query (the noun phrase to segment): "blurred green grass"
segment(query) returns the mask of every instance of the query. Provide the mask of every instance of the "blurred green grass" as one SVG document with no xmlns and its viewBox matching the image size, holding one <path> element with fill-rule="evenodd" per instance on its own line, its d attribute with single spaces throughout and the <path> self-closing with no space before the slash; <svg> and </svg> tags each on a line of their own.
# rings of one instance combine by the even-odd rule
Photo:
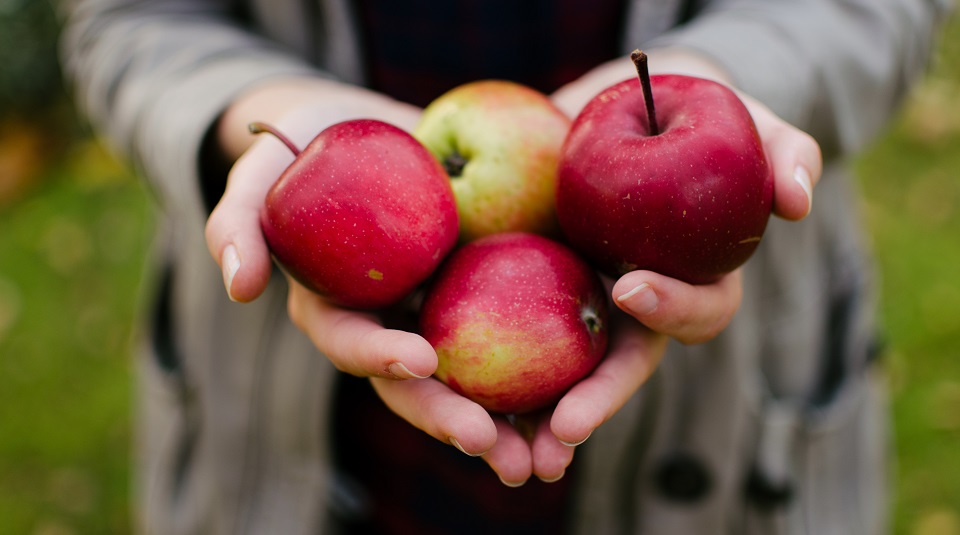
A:
<svg viewBox="0 0 960 535">
<path fill-rule="evenodd" d="M 66 146 L 48 153 L 41 148 L 37 170 L 31 172 L 29 162 L 17 164 L 32 179 L 0 193 L 0 534 L 43 535 L 118 534 L 130 532 L 130 475 L 133 385 L 131 347 L 142 302 L 139 291 L 155 215 L 144 189 L 89 136 L 70 133 Z M 863 210 L 880 268 L 882 289 L 881 315 L 889 345 L 885 363 L 891 381 L 897 460 L 895 470 L 895 534 L 960 535 L 960 281 L 957 277 L 960 251 L 960 20 L 952 19 L 931 71 L 890 127 L 855 164 L 863 196 Z M 35 146 L 1 138 L 0 145 Z"/>
<path fill-rule="evenodd" d="M 49 167 L 29 195 L 0 209 L 0 488 L 0 534 L 100 534 L 129 532 L 129 477 L 132 385 L 130 352 L 135 313 L 140 305 L 139 284 L 152 225 L 152 213 L 142 189 L 100 149 L 88 141 L 76 143 L 59 163 Z"/>
<path fill-rule="evenodd" d="M 946 29 L 930 72 L 908 101 L 895 122 L 855 164 L 863 199 L 863 210 L 881 272 L 881 316 L 889 345 L 886 366 L 891 382 L 897 458 L 895 472 L 895 532 L 899 534 L 938 535 L 960 535 L 960 277 L 960 92 L 960 19 L 954 15 Z"/>
</svg>

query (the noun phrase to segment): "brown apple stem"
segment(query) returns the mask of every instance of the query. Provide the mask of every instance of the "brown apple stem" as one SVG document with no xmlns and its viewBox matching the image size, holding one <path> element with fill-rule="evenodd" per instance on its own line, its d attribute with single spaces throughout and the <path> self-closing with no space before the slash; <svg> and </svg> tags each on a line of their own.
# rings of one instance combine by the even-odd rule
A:
<svg viewBox="0 0 960 535">
<path fill-rule="evenodd" d="M 660 133 L 659 127 L 656 119 L 656 115 L 649 72 L 647 64 L 647 55 L 638 49 L 631 52 L 631 59 L 635 65 L 642 89 L 646 106 L 646 111 L 649 125 L 650 135 L 655 136 Z"/>
<path fill-rule="evenodd" d="M 301 150 L 287 137 L 270 125 L 260 122 L 253 122 L 248 125 L 249 131 L 253 134 L 269 133 L 282 142 L 295 156 L 299 156 Z"/>
</svg>

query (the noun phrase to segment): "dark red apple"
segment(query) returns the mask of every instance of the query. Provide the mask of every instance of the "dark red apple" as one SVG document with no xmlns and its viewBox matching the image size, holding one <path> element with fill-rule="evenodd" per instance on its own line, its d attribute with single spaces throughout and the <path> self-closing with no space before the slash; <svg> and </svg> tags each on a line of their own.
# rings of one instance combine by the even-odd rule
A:
<svg viewBox="0 0 960 535">
<path fill-rule="evenodd" d="M 511 414 L 524 413 L 553 404 L 574 384 L 593 370 L 605 353 L 608 333 L 608 302 L 605 290 L 595 271 L 566 246 L 543 237 L 527 233 L 499 233 L 471 242 L 454 252 L 438 272 L 427 292 L 420 314 L 421 333 L 437 351 L 439 363 L 435 376 L 456 391 L 492 412 Z"/>
<path fill-rule="evenodd" d="M 558 171 L 557 210 L 560 224 L 570 244 L 607 274 L 615 277 L 636 269 L 651 270 L 692 283 L 709 283 L 740 266 L 752 255 L 765 230 L 772 209 L 773 180 L 756 127 L 746 107 L 733 91 L 718 83 L 704 79 L 677 75 L 648 76 L 648 84 L 632 78 L 600 92 L 577 116 L 563 147 Z M 634 57 L 642 79 L 646 77 L 645 56 L 635 51 Z"/>
<path fill-rule="evenodd" d="M 364 309 L 387 307 L 400 301 L 432 274 L 457 242 L 458 222 L 454 197 L 446 174 L 436 158 L 408 133 L 387 123 L 364 119 L 338 123 L 324 130 L 301 152 L 288 140 L 266 125 L 251 125 L 251 131 L 269 131 L 279 137 L 298 155 L 268 192 L 261 215 L 261 228 L 275 261 L 297 281 L 342 306 Z"/>
</svg>

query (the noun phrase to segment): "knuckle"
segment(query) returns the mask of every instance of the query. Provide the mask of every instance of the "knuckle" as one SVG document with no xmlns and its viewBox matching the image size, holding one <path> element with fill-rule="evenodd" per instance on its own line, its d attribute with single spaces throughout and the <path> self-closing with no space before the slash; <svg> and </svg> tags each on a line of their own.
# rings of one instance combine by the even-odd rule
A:
<svg viewBox="0 0 960 535">
<path fill-rule="evenodd" d="M 289 292 L 287 303 L 287 313 L 293 324 L 302 330 L 305 326 L 303 317 L 301 304 L 302 300 L 297 291 Z"/>
</svg>

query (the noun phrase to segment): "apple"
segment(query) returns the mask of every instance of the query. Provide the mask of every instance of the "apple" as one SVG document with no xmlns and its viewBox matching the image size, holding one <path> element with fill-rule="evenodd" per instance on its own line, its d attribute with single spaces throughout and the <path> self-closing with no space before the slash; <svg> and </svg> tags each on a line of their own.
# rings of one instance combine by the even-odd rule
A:
<svg viewBox="0 0 960 535">
<path fill-rule="evenodd" d="M 288 139 L 268 125 L 254 123 L 250 128 L 254 133 L 269 132 L 281 139 L 296 155 L 296 159 L 282 174 L 266 195 L 260 222 L 264 237 L 275 260 L 288 274 L 305 286 L 342 306 L 361 309 L 382 308 L 399 302 L 430 276 L 457 243 L 458 223 L 452 189 L 444 171 L 435 158 L 407 132 L 381 121 L 362 119 L 342 122 L 328 127 L 316 136 L 302 152 Z"/>
<path fill-rule="evenodd" d="M 595 96 L 576 117 L 564 145 L 558 169 L 557 206 L 559 223 L 569 244 L 604 272 L 615 277 L 636 269 L 647 269 L 695 284 L 712 282 L 743 264 L 752 255 L 763 235 L 772 209 L 773 175 L 751 115 L 735 93 L 721 84 L 701 78 L 677 75 L 648 76 L 645 55 L 637 50 L 633 55 L 640 79 L 630 79 L 610 87 Z"/>
<path fill-rule="evenodd" d="M 607 344 L 609 303 L 599 276 L 585 261 L 564 245 L 544 237 L 528 233 L 512 232 L 488 236 L 463 245 L 451 255 L 438 271 L 427 290 L 420 312 L 420 332 L 436 349 L 439 361 L 435 376 L 456 391 L 492 412 L 508 414 L 522 414 L 553 404 L 573 385 L 594 369 L 605 353 Z"/>
<path fill-rule="evenodd" d="M 451 180 L 458 210 L 462 243 L 498 232 L 520 231 L 558 236 L 555 208 L 556 169 L 560 151 L 571 121 L 547 96 L 525 85 L 499 80 L 481 80 L 456 87 L 431 102 L 424 110 L 420 121 L 413 133 L 443 164 Z"/>
</svg>

